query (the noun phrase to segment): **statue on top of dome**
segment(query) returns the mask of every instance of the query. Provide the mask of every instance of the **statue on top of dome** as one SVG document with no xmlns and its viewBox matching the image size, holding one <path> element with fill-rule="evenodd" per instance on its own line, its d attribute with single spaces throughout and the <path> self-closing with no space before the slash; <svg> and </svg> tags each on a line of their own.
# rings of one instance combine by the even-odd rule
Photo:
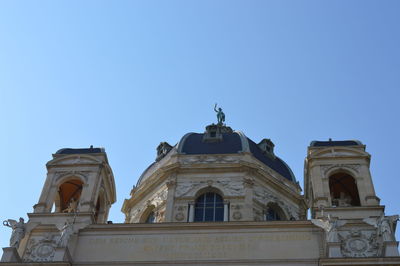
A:
<svg viewBox="0 0 400 266">
<path fill-rule="evenodd" d="M 214 109 L 215 112 L 217 112 L 217 115 L 218 125 L 223 125 L 223 124 L 225 121 L 225 115 L 223 111 L 222 112 L 222 108 L 219 107 L 217 111 L 217 104 L 215 104 Z"/>
</svg>

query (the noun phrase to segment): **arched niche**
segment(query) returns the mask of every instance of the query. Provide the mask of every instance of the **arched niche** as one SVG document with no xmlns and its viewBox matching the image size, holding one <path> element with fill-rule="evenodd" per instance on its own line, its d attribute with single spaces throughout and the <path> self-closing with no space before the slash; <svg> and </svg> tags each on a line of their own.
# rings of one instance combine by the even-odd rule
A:
<svg viewBox="0 0 400 266">
<path fill-rule="evenodd" d="M 55 206 L 55 211 L 58 212 L 68 212 L 66 213 L 76 212 L 82 192 L 83 187 L 84 183 L 80 179 L 72 177 L 63 181 L 58 187 L 55 200 L 54 202 Z"/>
<path fill-rule="evenodd" d="M 355 178 L 351 174 L 346 171 L 343 171 L 334 173 L 329 176 L 329 186 L 332 206 L 341 207 L 356 206 L 360 206 L 360 201 L 358 189 Z"/>
<path fill-rule="evenodd" d="M 155 223 L 156 221 L 155 205 L 149 205 L 142 214 L 140 219 L 139 222 L 142 223 Z"/>
<path fill-rule="evenodd" d="M 271 202 L 267 204 L 265 212 L 265 220 L 270 221 L 288 220 L 283 210 L 278 204 L 274 202 Z"/>
</svg>

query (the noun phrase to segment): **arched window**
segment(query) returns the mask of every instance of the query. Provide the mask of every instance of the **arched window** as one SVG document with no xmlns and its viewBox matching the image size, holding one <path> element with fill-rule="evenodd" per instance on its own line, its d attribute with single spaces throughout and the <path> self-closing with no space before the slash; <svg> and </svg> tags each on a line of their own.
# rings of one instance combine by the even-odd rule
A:
<svg viewBox="0 0 400 266">
<path fill-rule="evenodd" d="M 218 194 L 214 192 L 208 192 L 201 195 L 196 199 L 195 204 L 195 209 L 194 222 L 220 221 L 224 221 L 224 207 L 223 198 Z"/>
<path fill-rule="evenodd" d="M 156 221 L 155 216 L 156 218 L 154 211 L 151 211 L 147 217 L 146 221 L 144 222 L 149 223 L 155 223 L 155 219 Z"/>
<path fill-rule="evenodd" d="M 346 173 L 338 173 L 329 177 L 329 185 L 332 202 L 332 206 L 344 207 L 349 206 L 360 206 L 360 202 L 359 195 L 356 183 L 354 178 L 350 175 Z"/>
<path fill-rule="evenodd" d="M 58 197 L 56 200 L 56 211 L 67 212 L 71 213 L 72 212 L 76 212 L 77 210 L 79 200 L 82 192 L 83 182 L 77 179 L 71 179 L 61 184 L 58 190 Z"/>
<path fill-rule="evenodd" d="M 267 206 L 267 208 L 265 214 L 265 220 L 269 221 L 273 221 L 286 220 L 286 218 L 281 208 L 275 203 L 269 203 Z"/>
<path fill-rule="evenodd" d="M 278 212 L 274 211 L 276 210 L 272 208 L 269 208 L 267 211 L 266 216 L 266 220 L 272 221 L 275 220 L 281 220 L 281 218 Z"/>
</svg>

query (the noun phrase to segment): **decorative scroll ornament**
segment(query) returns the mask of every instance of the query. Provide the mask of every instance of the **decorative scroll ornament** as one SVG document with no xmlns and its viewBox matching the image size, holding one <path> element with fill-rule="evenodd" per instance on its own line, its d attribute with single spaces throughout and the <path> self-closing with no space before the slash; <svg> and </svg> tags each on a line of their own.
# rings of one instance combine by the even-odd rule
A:
<svg viewBox="0 0 400 266">
<path fill-rule="evenodd" d="M 358 230 L 354 230 L 345 237 L 339 236 L 341 240 L 341 252 L 344 257 L 375 257 L 379 255 L 379 251 L 381 250 L 380 245 L 377 241 L 376 234 L 372 234 L 368 237 L 362 233 Z"/>
</svg>

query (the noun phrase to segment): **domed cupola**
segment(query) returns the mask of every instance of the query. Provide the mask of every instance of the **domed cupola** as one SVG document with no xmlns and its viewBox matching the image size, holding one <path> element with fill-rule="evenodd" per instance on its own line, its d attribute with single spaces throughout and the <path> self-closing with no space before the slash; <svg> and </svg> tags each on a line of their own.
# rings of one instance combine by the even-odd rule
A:
<svg viewBox="0 0 400 266">
<path fill-rule="evenodd" d="M 253 141 L 244 135 L 244 133 L 239 131 L 234 131 L 228 126 L 212 124 L 208 126 L 207 125 L 205 133 L 189 133 L 184 136 L 178 144 L 177 149 L 178 153 L 181 154 L 193 155 L 208 154 L 227 154 L 250 153 L 255 158 L 266 166 L 277 172 L 283 177 L 292 182 L 296 182 L 295 176 L 289 167 L 284 161 L 274 154 L 274 143 L 269 139 L 264 139 L 257 144 Z"/>
<path fill-rule="evenodd" d="M 122 210 L 126 216 L 126 222 L 134 223 L 139 222 L 163 222 L 232 221 L 287 220 L 304 219 L 307 207 L 300 193 L 301 189 L 288 165 L 275 154 L 273 142 L 269 139 L 263 139 L 257 144 L 239 131 L 234 131 L 223 123 L 220 108 L 218 122 L 207 126 L 204 133 L 188 133 L 174 146 L 162 141 L 157 148 L 157 154 L 155 160 L 143 173 L 139 179 L 137 186 L 132 189 L 130 199 L 125 200 Z"/>
</svg>

